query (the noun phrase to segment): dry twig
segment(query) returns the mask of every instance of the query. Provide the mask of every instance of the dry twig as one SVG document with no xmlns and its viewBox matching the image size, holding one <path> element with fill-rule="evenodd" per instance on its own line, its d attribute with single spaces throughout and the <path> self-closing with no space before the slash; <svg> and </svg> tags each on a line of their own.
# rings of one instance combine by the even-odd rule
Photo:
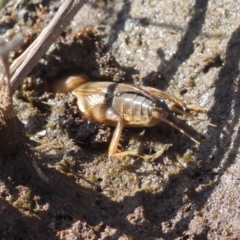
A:
<svg viewBox="0 0 240 240">
<path fill-rule="evenodd" d="M 35 67 L 39 60 L 46 52 L 50 46 L 57 38 L 61 34 L 65 28 L 70 22 L 79 9 L 82 7 L 85 1 L 83 0 L 65 0 L 61 6 L 56 14 L 45 29 L 41 33 L 33 43 L 26 49 L 24 53 L 15 60 L 10 67 L 11 85 L 13 91 L 16 90 L 22 81 L 31 71 Z"/>
<path fill-rule="evenodd" d="M 23 36 L 19 34 L 15 36 L 8 43 L 4 39 L 0 39 L 0 45 L 1 43 L 0 51 L 0 55 L 2 59 L 2 68 L 0 74 L 0 132 L 0 136 L 5 136 L 0 138 L 0 153 L 9 155 L 14 152 L 19 153 L 21 150 L 23 155 L 32 161 L 32 164 L 40 177 L 46 182 L 48 182 L 48 179 L 39 168 L 31 150 L 28 147 L 23 125 L 19 120 L 15 114 L 13 106 L 12 96 L 12 92 L 10 84 L 9 69 L 9 64 L 8 59 L 10 51 L 20 46 L 23 42 Z"/>
<path fill-rule="evenodd" d="M 0 45 L 1 43 L 0 51 L 0 55 L 2 59 L 2 64 L 0 74 L 0 135 L 5 136 L 4 140 L 2 137 L 1 140 L 2 140 L 0 146 L 1 151 L 8 151 L 10 146 L 14 146 L 14 141 L 16 132 L 17 125 L 16 121 L 16 116 L 13 109 L 12 92 L 10 86 L 9 69 L 8 58 L 10 51 L 17 47 L 21 45 L 23 41 L 23 37 L 20 35 L 16 35 L 11 41 L 7 42 L 3 39 L 0 39 Z"/>
<path fill-rule="evenodd" d="M 84 3 L 84 0 L 65 0 L 54 17 L 46 28 L 41 33 L 38 37 L 28 48 L 24 53 L 13 62 L 9 70 L 9 64 L 8 60 L 9 52 L 18 46 L 23 42 L 23 37 L 19 34 L 7 43 L 4 39 L 0 39 L 0 55 L 2 58 L 2 67 L 0 64 L 0 136 L 5 136 L 0 139 L 0 154 L 8 154 L 14 151 L 23 153 L 26 158 L 31 160 L 34 167 L 38 174 L 44 181 L 48 182 L 48 178 L 43 173 L 38 166 L 34 156 L 28 145 L 23 125 L 16 116 L 13 108 L 12 93 L 20 85 L 22 81 L 31 71 L 34 68 L 38 61 L 45 53 L 50 46 L 61 33 Z"/>
</svg>

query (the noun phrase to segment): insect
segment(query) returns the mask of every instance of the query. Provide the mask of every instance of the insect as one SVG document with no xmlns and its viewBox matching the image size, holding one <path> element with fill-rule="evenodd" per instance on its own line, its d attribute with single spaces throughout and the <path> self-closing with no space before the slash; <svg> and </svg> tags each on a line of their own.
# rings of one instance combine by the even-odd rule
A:
<svg viewBox="0 0 240 240">
<path fill-rule="evenodd" d="M 88 117 L 106 125 L 115 127 L 111 142 L 109 147 L 108 154 L 111 157 L 121 157 L 125 156 L 127 152 L 123 152 L 117 153 L 122 130 L 125 127 L 151 127 L 163 122 L 165 122 L 179 131 L 188 137 L 197 144 L 199 144 L 199 142 L 171 121 L 167 119 L 169 115 L 173 116 L 172 112 L 179 112 L 185 114 L 185 110 L 189 110 L 207 113 L 207 111 L 195 105 L 187 105 L 176 98 L 160 90 L 150 87 L 143 86 L 141 87 L 129 84 L 108 82 L 93 82 L 83 75 L 82 75 L 68 77 L 64 82 L 59 83 L 61 90 L 59 91 L 71 92 L 76 96 L 79 109 L 83 113 Z M 166 104 L 166 100 L 174 104 L 171 108 Z"/>
</svg>

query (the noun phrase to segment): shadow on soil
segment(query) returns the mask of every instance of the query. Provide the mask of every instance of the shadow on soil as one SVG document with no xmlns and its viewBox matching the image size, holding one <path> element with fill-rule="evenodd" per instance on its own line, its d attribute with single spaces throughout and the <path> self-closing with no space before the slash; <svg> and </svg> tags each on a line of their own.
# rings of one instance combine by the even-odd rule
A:
<svg viewBox="0 0 240 240">
<path fill-rule="evenodd" d="M 240 72 L 238 68 L 240 57 L 240 26 L 232 35 L 226 50 L 226 61 L 220 70 L 218 78 L 215 83 L 215 103 L 211 110 L 211 122 L 217 125 L 216 129 L 209 127 L 207 131 L 208 138 L 200 145 L 198 152 L 198 161 L 177 175 L 171 175 L 165 188 L 161 193 L 153 194 L 149 192 L 139 191 L 134 196 L 126 197 L 119 203 L 113 201 L 103 196 L 100 191 L 84 188 L 76 184 L 74 178 L 60 173 L 54 169 L 45 168 L 44 170 L 47 176 L 50 176 L 50 186 L 30 178 L 16 179 L 16 182 L 21 182 L 32 190 L 31 195 L 40 195 L 42 200 L 48 202 L 50 206 L 48 211 L 45 215 L 39 216 L 24 216 L 15 208 L 11 206 L 6 202 L 1 200 L 2 211 L 15 215 L 18 223 L 19 231 L 17 235 L 18 239 L 23 239 L 26 233 L 32 233 L 36 236 L 40 236 L 38 231 L 46 232 L 49 238 L 56 236 L 54 231 L 64 229 L 70 226 L 63 224 L 64 220 L 75 222 L 76 220 L 85 221 L 92 226 L 102 223 L 103 227 L 108 225 L 119 230 L 110 239 L 117 238 L 119 233 L 124 233 L 133 239 L 161 238 L 166 239 L 172 239 L 175 237 L 184 236 L 184 232 L 188 230 L 189 224 L 194 216 L 194 212 L 202 208 L 215 188 L 219 183 L 221 176 L 231 164 L 235 161 L 237 152 L 239 148 L 239 133 L 235 137 L 232 144 L 231 140 L 239 120 L 240 114 L 238 103 L 240 102 L 239 82 L 235 82 Z M 188 30 L 180 43 L 177 51 L 174 57 L 167 63 L 169 66 L 165 74 L 170 80 L 179 66 L 183 62 L 193 53 L 194 49 L 193 42 L 200 33 L 205 17 L 208 1 L 202 1 L 198 0 L 194 7 L 195 14 L 189 23 Z M 164 233 L 162 229 L 162 224 L 166 223 L 176 217 L 180 207 L 191 202 L 191 207 L 185 211 L 184 217 L 180 219 L 170 232 Z M 125 217 L 139 207 L 143 207 L 143 213 L 146 221 L 138 226 L 131 224 Z M 1 174 L 2 181 L 7 185 L 9 189 L 14 188 L 10 182 L 7 175 Z M 52 229 L 41 229 L 49 219 L 53 220 Z M 3 223 L 6 225 L 1 224 L 0 229 L 4 228 L 5 232 L 10 230 L 12 223 Z M 224 163 L 221 167 L 221 171 L 217 175 L 212 170 L 220 165 L 224 158 Z M 205 229 L 198 237 L 204 239 L 206 238 L 208 229 Z M 194 190 L 200 185 L 204 186 L 197 192 Z M 53 215 L 55 209 L 62 209 L 55 215 Z M 234 88 L 234 84 L 238 86 L 237 93 Z M 165 71 L 159 66 L 159 72 Z M 29 229 L 30 222 L 34 227 Z M 232 120 L 231 113 L 235 113 Z M 223 133 L 221 129 L 226 129 Z M 226 156 L 226 151 L 230 153 Z M 229 120 L 232 124 L 228 125 Z M 209 185 L 210 180 L 213 184 Z M 165 88 L 169 85 L 166 83 Z"/>
</svg>

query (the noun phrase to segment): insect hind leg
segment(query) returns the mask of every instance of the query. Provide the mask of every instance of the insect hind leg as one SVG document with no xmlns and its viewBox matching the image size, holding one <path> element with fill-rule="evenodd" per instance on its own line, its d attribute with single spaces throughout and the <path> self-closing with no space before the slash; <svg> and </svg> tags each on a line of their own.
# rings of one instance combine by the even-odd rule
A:
<svg viewBox="0 0 240 240">
<path fill-rule="evenodd" d="M 110 123 L 110 125 L 115 126 L 116 126 L 113 134 L 111 142 L 109 148 L 108 153 L 109 157 L 110 157 L 116 154 L 118 147 L 121 135 L 124 125 L 123 120 L 119 113 L 111 107 L 105 104 L 99 104 L 91 108 L 90 117 L 94 119 L 99 122 L 106 123 Z"/>
</svg>

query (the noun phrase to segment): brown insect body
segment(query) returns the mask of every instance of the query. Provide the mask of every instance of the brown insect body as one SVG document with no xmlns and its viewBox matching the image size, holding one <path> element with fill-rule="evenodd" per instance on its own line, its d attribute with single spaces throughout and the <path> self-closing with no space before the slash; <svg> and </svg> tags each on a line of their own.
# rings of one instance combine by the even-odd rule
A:
<svg viewBox="0 0 240 240">
<path fill-rule="evenodd" d="M 149 87 L 140 87 L 133 85 L 121 83 L 105 82 L 89 82 L 87 78 L 82 75 L 79 76 L 71 77 L 65 81 L 66 88 L 73 93 L 77 97 L 79 109 L 88 117 L 107 125 L 116 127 L 109 148 L 109 156 L 116 155 L 119 142 L 122 130 L 125 127 L 151 127 L 156 125 L 163 121 L 175 128 L 187 136 L 193 141 L 198 144 L 200 143 L 197 141 L 172 122 L 167 119 L 168 115 L 172 115 L 172 111 L 165 102 L 165 99 L 173 103 L 184 110 L 189 108 L 192 110 L 206 112 L 205 110 L 193 105 L 186 105 L 179 100 L 157 89 Z M 118 153 L 120 157 L 122 153 Z"/>
<path fill-rule="evenodd" d="M 110 126 L 116 126 L 116 121 L 111 119 L 111 117 L 102 119 L 99 119 L 93 111 L 97 106 L 101 105 L 105 105 L 117 112 L 120 116 L 122 120 L 125 127 L 151 127 L 155 125 L 159 124 L 159 120 L 152 117 L 151 113 L 156 107 L 156 103 L 154 102 L 158 100 L 153 98 L 151 99 L 148 98 L 148 94 L 144 90 L 140 90 L 141 95 L 138 93 L 134 93 L 134 90 L 137 90 L 135 86 L 123 84 L 117 84 L 110 82 L 88 82 L 76 88 L 71 92 L 78 98 L 78 104 L 79 108 L 84 114 Z M 164 112 L 165 117 L 167 117 L 167 106 L 162 104 L 164 106 L 165 110 L 162 107 L 161 111 Z M 158 106 L 159 112 L 160 110 L 160 106 Z M 102 114 L 98 113 L 99 117 Z"/>
</svg>

